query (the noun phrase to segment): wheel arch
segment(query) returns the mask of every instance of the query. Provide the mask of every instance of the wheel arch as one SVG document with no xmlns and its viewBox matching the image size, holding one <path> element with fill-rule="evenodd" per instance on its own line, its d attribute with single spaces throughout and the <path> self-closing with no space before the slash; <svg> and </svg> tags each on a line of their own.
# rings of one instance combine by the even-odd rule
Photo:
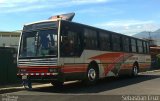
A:
<svg viewBox="0 0 160 101">
<path fill-rule="evenodd" d="M 136 66 L 137 66 L 138 70 L 139 73 L 139 65 L 138 61 L 136 61 L 133 63 L 133 67 Z"/>
<path fill-rule="evenodd" d="M 99 79 L 99 74 L 100 72 L 98 63 L 94 60 L 89 63 L 88 68 L 90 68 L 90 66 L 94 66 L 95 70 L 96 69 L 98 73 L 98 77 Z M 87 70 L 88 70 L 88 69 L 87 68 Z"/>
</svg>

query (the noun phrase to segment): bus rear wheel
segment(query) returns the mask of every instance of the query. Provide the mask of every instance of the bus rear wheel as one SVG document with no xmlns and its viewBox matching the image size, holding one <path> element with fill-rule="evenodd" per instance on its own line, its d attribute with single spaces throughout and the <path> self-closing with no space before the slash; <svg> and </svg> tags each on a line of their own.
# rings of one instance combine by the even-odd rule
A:
<svg viewBox="0 0 160 101">
<path fill-rule="evenodd" d="M 134 77 L 138 76 L 138 66 L 136 65 L 134 65 L 132 69 L 132 77 Z"/>
</svg>

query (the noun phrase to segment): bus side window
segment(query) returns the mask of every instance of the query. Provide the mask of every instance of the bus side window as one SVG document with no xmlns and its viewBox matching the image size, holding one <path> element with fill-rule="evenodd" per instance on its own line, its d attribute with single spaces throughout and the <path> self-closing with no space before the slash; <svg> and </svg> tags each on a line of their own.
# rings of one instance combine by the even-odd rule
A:
<svg viewBox="0 0 160 101">
<path fill-rule="evenodd" d="M 138 51 L 139 53 L 143 53 L 143 46 L 142 41 L 138 40 L 137 43 Z"/>
<path fill-rule="evenodd" d="M 100 42 L 100 49 L 103 50 L 111 50 L 110 36 L 110 34 L 104 32 L 100 32 L 99 34 Z"/>
<path fill-rule="evenodd" d="M 97 32 L 93 30 L 89 29 L 86 29 L 85 27 L 84 31 L 84 35 L 85 39 L 84 38 L 85 48 L 90 49 L 97 49 L 98 44 L 97 37 Z"/>
<path fill-rule="evenodd" d="M 149 52 L 149 43 L 147 41 L 146 43 L 147 55 Z"/>
<path fill-rule="evenodd" d="M 61 47 L 61 51 L 64 56 L 73 56 L 74 54 L 74 33 L 69 31 L 66 33 L 68 34 L 64 33 L 67 35 L 62 37 Z"/>
<path fill-rule="evenodd" d="M 130 46 L 129 38 L 128 37 L 124 37 L 122 38 L 123 44 L 123 51 L 128 52 L 130 51 L 129 45 Z"/>
<path fill-rule="evenodd" d="M 117 35 L 112 35 L 112 43 L 113 47 L 112 45 L 114 51 L 121 51 L 121 37 Z"/>
<path fill-rule="evenodd" d="M 81 43 L 79 35 L 79 32 L 70 30 L 68 30 L 67 32 L 66 30 L 64 37 L 62 34 L 61 38 L 62 36 L 61 41 L 61 55 L 64 56 L 79 56 L 81 48 L 80 50 L 80 48 L 82 43 Z"/>
<path fill-rule="evenodd" d="M 131 52 L 137 52 L 136 41 L 135 39 L 131 39 Z"/>
<path fill-rule="evenodd" d="M 147 53 L 147 48 L 145 40 L 143 43 L 143 52 L 146 53 Z"/>
</svg>

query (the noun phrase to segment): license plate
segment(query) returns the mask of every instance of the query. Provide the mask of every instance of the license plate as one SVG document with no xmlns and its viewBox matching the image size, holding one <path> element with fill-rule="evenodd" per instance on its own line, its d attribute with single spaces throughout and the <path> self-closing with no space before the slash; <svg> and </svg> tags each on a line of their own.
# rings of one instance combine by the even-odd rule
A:
<svg viewBox="0 0 160 101">
<path fill-rule="evenodd" d="M 27 79 L 27 75 L 23 75 L 22 77 L 23 81 L 25 79 Z"/>
</svg>

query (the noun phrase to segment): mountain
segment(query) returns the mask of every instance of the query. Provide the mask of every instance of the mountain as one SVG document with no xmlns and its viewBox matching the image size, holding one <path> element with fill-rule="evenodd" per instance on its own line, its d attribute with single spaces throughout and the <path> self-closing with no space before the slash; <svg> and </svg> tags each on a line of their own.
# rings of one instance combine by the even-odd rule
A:
<svg viewBox="0 0 160 101">
<path fill-rule="evenodd" d="M 149 32 L 145 31 L 138 33 L 132 36 L 139 38 L 149 38 Z"/>
<path fill-rule="evenodd" d="M 160 39 L 160 29 L 159 29 L 154 32 L 153 33 L 153 38 L 157 38 Z"/>
<path fill-rule="evenodd" d="M 138 38 L 142 38 L 143 40 L 143 38 L 147 39 L 151 39 L 150 38 L 154 40 L 156 40 L 154 41 L 158 44 L 156 45 L 160 45 L 160 29 L 157 30 L 152 32 L 148 31 L 144 31 L 134 35 L 133 36 Z"/>
</svg>

